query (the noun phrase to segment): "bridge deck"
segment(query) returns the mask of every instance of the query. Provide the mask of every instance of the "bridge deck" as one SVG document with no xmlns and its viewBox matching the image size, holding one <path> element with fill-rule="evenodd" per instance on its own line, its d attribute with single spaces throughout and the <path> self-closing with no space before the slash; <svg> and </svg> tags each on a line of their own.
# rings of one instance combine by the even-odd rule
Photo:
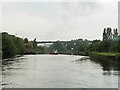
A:
<svg viewBox="0 0 120 90">
<path fill-rule="evenodd" d="M 59 42 L 62 43 L 66 43 L 70 41 L 37 41 L 37 43 L 55 43 Z"/>
</svg>

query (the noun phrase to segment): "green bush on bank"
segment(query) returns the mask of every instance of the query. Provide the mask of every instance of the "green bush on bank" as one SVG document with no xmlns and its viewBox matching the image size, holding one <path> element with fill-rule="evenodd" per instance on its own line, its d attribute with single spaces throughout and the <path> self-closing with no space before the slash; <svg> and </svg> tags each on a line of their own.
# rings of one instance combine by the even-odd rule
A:
<svg viewBox="0 0 120 90">
<path fill-rule="evenodd" d="M 8 58 L 14 57 L 16 55 L 20 55 L 24 53 L 24 50 L 25 48 L 23 39 L 20 38 L 13 35 L 9 35 L 8 33 L 4 32 L 2 34 L 2 55 L 3 53 L 2 57 L 3 59 Z"/>
<path fill-rule="evenodd" d="M 113 56 L 120 55 L 120 53 L 114 52 L 91 52 L 94 54 L 106 56 Z"/>
<path fill-rule="evenodd" d="M 103 59 L 106 60 L 120 60 L 120 53 L 114 52 L 92 52 L 90 54 L 89 52 L 89 56 L 91 57 L 91 59 L 101 60 Z"/>
<path fill-rule="evenodd" d="M 30 42 L 27 38 L 23 39 L 14 35 L 11 35 L 5 32 L 3 32 L 2 35 L 2 57 L 3 59 L 10 58 L 11 58 L 17 55 L 30 54 L 44 53 L 44 48 L 40 46 L 37 46 L 36 42 L 31 41 Z"/>
</svg>

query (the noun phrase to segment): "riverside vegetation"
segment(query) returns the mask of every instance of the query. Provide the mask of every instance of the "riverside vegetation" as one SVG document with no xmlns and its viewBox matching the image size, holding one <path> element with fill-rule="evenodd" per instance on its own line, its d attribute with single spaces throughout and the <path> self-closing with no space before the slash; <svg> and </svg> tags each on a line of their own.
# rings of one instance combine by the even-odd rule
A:
<svg viewBox="0 0 120 90">
<path fill-rule="evenodd" d="M 17 55 L 23 55 L 30 52 L 33 54 L 35 52 L 39 52 L 37 51 L 42 52 L 43 50 L 44 49 L 40 46 L 36 47 L 36 44 L 34 42 L 30 41 L 29 42 L 27 38 L 24 39 L 19 37 L 18 37 L 14 35 L 11 35 L 5 32 L 3 32 L 2 35 L 2 55 L 3 53 L 2 58 L 4 59 L 8 58 L 12 58 L 16 56 Z"/>
<path fill-rule="evenodd" d="M 37 46 L 37 43 L 35 38 L 34 41 L 30 41 L 26 38 L 21 38 L 14 35 L 11 35 L 5 32 L 2 32 L 2 50 L 3 54 L 2 57 L 3 59 L 8 58 L 9 58 L 13 57 L 17 55 L 32 54 L 37 54 L 35 53 L 43 54 L 48 53 L 54 50 L 56 50 L 60 53 L 68 54 L 83 55 L 90 55 L 92 57 L 97 55 L 98 56 L 106 56 L 110 57 L 110 56 L 114 57 L 119 58 L 120 54 L 120 40 L 117 31 L 117 29 L 114 29 L 114 34 L 111 34 L 111 28 L 106 28 L 108 29 L 104 29 L 103 36 L 103 40 L 95 40 L 91 41 L 86 39 L 85 40 L 81 39 L 72 40 L 66 43 L 65 44 L 59 41 L 50 45 L 49 47 L 45 46 Z"/>
</svg>

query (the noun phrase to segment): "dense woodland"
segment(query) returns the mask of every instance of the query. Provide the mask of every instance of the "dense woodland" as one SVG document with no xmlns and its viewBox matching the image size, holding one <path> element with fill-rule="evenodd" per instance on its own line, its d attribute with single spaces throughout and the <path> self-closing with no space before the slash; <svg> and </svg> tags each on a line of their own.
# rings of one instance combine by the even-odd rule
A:
<svg viewBox="0 0 120 90">
<path fill-rule="evenodd" d="M 25 49 L 24 43 L 23 39 L 20 38 L 13 35 L 9 35 L 8 33 L 2 33 L 2 48 L 3 56 L 2 54 L 3 58 L 9 58 L 19 54 L 23 54 Z"/>
<path fill-rule="evenodd" d="M 25 39 L 18 37 L 14 35 L 11 35 L 5 32 L 3 32 L 2 35 L 2 53 L 3 53 L 2 57 L 3 59 L 8 58 L 15 57 L 13 56 L 19 55 L 23 55 L 27 53 L 35 54 L 33 53 L 36 52 L 37 52 L 42 50 L 43 48 L 39 46 L 39 47 L 36 46 L 33 40 L 33 43 L 32 41 L 28 41 L 28 40 L 26 37 Z"/>
<path fill-rule="evenodd" d="M 120 52 L 120 41 L 105 40 L 104 41 L 96 40 L 91 41 L 79 39 L 77 40 L 73 40 L 67 43 L 66 46 L 59 42 L 57 43 L 52 44 L 48 49 L 51 51 L 55 49 L 59 51 L 57 52 L 67 52 L 65 53 L 69 52 L 67 53 L 80 54 L 88 54 L 90 52 Z"/>
<path fill-rule="evenodd" d="M 3 56 L 2 54 L 3 59 L 8 58 L 15 57 L 16 55 L 33 54 L 46 54 L 55 50 L 57 50 L 59 53 L 64 54 L 72 54 L 83 55 L 87 55 L 91 52 L 120 52 L 120 41 L 119 39 L 115 40 L 108 39 L 100 40 L 95 40 L 91 41 L 84 39 L 86 40 L 80 39 L 72 40 L 68 42 L 64 43 L 63 43 L 59 41 L 50 45 L 49 47 L 45 46 L 37 46 L 36 39 L 34 41 L 30 41 L 26 38 L 23 39 L 23 38 L 18 37 L 14 35 L 11 35 L 5 32 L 3 32 L 2 35 L 2 50 Z"/>
</svg>

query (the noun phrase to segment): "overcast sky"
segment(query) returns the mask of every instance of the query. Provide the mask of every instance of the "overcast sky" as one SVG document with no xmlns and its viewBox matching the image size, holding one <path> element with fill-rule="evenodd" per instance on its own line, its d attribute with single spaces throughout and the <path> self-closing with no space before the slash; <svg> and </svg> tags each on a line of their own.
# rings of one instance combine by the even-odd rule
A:
<svg viewBox="0 0 120 90">
<path fill-rule="evenodd" d="M 117 28 L 118 26 L 118 0 L 92 0 L 95 2 L 8 2 L 2 3 L 2 31 L 5 31 L 11 34 L 14 34 L 23 38 L 27 37 L 28 39 L 32 40 L 35 38 L 37 38 L 37 40 L 65 40 L 78 39 L 80 38 L 92 40 L 97 39 L 102 39 L 102 33 L 104 28 L 107 27 Z"/>
</svg>

